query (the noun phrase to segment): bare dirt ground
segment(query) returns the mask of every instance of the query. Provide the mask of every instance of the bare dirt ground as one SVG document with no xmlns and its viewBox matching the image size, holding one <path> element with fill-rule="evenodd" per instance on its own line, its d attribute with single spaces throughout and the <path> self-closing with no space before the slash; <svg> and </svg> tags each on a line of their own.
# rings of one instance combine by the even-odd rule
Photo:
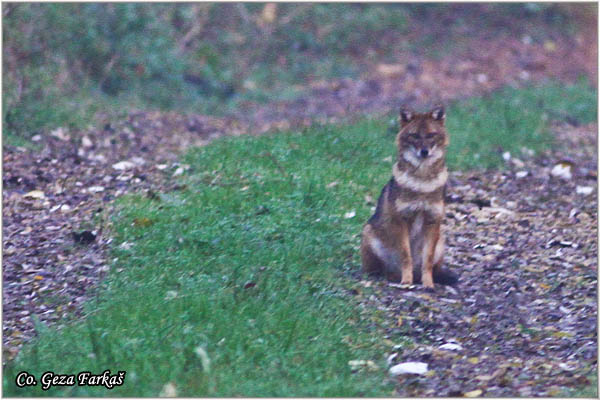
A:
<svg viewBox="0 0 600 400">
<path fill-rule="evenodd" d="M 110 224 L 107 217 L 113 199 L 125 193 L 138 192 L 148 194 L 179 189 L 169 178 L 182 171 L 176 157 L 192 145 L 203 145 L 215 137 L 293 128 L 319 121 L 350 120 L 366 114 L 383 115 L 403 103 L 420 105 L 484 93 L 506 84 L 521 85 L 553 78 L 570 81 L 584 74 L 597 83 L 596 46 L 587 35 L 558 36 L 542 44 L 519 37 L 512 39 L 475 36 L 463 46 L 469 51 L 456 51 L 435 60 L 400 54 L 392 64 L 372 63 L 360 78 L 309 82 L 307 92 L 297 100 L 264 105 L 248 104 L 232 115 L 222 118 L 154 112 L 132 112 L 128 117 L 87 132 L 70 132 L 59 129 L 36 138 L 41 149 L 3 148 L 3 347 L 5 360 L 13 358 L 22 344 L 35 335 L 33 316 L 53 325 L 66 317 L 75 316 L 109 267 Z M 508 161 L 506 170 L 481 173 L 452 173 L 446 222 L 448 233 L 447 263 L 462 276 L 457 289 L 440 288 L 436 294 L 398 288 L 381 281 L 363 281 L 366 286 L 374 287 L 377 295 L 362 300 L 366 306 L 383 308 L 388 316 L 402 321 L 390 334 L 410 335 L 418 345 L 396 351 L 395 362 L 422 361 L 430 365 L 428 377 L 399 376 L 397 394 L 405 396 L 454 396 L 478 390 L 489 396 L 559 395 L 558 386 L 580 386 L 597 363 L 597 241 L 597 125 L 575 126 L 562 123 L 554 127 L 564 147 L 530 159 Z M 561 160 L 568 160 L 573 176 L 570 180 L 552 176 L 551 169 Z M 459 343 L 463 350 L 440 350 L 440 345 L 450 342 Z"/>
</svg>

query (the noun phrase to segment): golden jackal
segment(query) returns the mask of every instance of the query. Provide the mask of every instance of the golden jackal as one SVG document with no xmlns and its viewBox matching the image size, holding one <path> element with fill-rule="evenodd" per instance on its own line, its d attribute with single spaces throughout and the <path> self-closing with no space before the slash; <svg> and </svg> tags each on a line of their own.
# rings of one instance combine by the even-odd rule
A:
<svg viewBox="0 0 600 400">
<path fill-rule="evenodd" d="M 399 281 L 403 284 L 423 283 L 426 288 L 434 288 L 434 282 L 442 284 L 455 284 L 458 279 L 456 275 L 441 268 L 444 246 L 444 237 L 440 227 L 444 214 L 444 196 L 448 173 L 445 164 L 446 149 L 449 142 L 448 135 L 444 126 L 445 112 L 441 105 L 429 112 L 420 114 L 406 108 L 401 109 L 399 118 L 400 130 L 396 137 L 396 143 L 398 151 L 397 161 L 393 167 L 393 178 L 384 186 L 377 203 L 376 211 L 363 228 L 361 248 L 363 270 L 371 274 L 382 274 L 391 281 Z"/>
</svg>

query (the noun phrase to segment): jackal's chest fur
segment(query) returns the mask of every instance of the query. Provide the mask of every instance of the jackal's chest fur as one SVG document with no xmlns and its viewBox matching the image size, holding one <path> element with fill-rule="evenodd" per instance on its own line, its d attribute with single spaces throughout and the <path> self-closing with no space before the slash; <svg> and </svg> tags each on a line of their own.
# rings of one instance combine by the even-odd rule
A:
<svg viewBox="0 0 600 400">
<path fill-rule="evenodd" d="M 442 218 L 444 211 L 444 202 L 443 193 L 448 175 L 447 169 L 444 167 L 423 176 L 415 175 L 411 174 L 410 171 L 401 170 L 397 163 L 393 168 L 393 180 L 400 190 L 396 190 L 394 194 L 393 205 L 394 212 L 401 217 L 406 217 L 410 216 L 414 217 L 418 214 L 422 214 L 430 219 L 438 219 Z"/>
</svg>

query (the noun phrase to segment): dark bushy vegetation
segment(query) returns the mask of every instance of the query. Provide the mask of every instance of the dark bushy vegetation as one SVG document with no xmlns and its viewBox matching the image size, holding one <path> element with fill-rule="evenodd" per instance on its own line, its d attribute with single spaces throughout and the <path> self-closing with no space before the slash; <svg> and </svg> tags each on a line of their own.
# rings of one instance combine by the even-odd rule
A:
<svg viewBox="0 0 600 400">
<path fill-rule="evenodd" d="M 3 8 L 3 126 L 5 133 L 27 137 L 40 130 L 67 125 L 83 126 L 98 109 L 108 112 L 135 107 L 218 113 L 245 100 L 264 101 L 276 96 L 282 98 L 295 95 L 293 85 L 315 78 L 356 75 L 360 64 L 384 59 L 395 51 L 416 50 L 404 37 L 414 22 L 430 18 L 434 20 L 452 10 L 465 18 L 452 18 L 447 28 L 464 24 L 464 19 L 484 16 L 499 27 L 505 15 L 522 10 L 536 17 L 564 22 L 559 8 L 545 4 L 479 5 L 466 10 L 463 5 L 425 4 L 379 4 L 211 3 L 192 4 L 170 3 L 59 3 L 4 3 Z"/>
</svg>

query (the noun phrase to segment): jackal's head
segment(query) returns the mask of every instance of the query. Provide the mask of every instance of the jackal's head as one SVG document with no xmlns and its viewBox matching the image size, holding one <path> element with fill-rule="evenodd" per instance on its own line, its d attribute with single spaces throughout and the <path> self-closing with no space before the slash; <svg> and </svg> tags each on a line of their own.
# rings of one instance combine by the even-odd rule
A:
<svg viewBox="0 0 600 400">
<path fill-rule="evenodd" d="M 424 165 L 433 165 L 437 160 L 442 159 L 445 155 L 449 140 L 444 124 L 445 120 L 445 112 L 443 106 L 438 106 L 429 112 L 425 113 L 416 113 L 410 109 L 403 107 L 400 111 L 399 121 L 400 125 L 400 130 L 396 138 L 396 142 L 398 149 L 398 156 L 406 161 L 415 167 L 420 167 Z"/>
</svg>

